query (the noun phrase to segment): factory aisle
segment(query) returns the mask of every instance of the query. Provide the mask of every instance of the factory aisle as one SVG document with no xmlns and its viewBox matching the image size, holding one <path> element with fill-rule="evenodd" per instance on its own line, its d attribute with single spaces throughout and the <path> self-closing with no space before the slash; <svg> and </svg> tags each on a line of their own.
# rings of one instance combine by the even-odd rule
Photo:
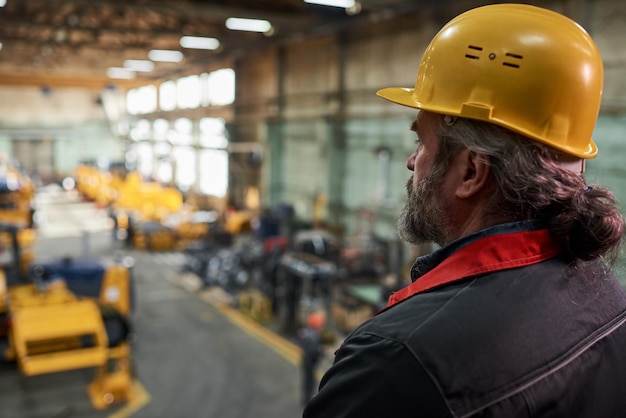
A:
<svg viewBox="0 0 626 418">
<path fill-rule="evenodd" d="M 112 242 L 105 211 L 80 201 L 58 189 L 50 188 L 38 196 L 38 210 L 42 220 L 36 245 L 37 258 L 76 256 L 111 258 L 116 255 L 131 256 L 135 261 L 133 276 L 135 295 L 133 316 L 132 359 L 136 382 L 136 397 L 131 403 L 116 405 L 105 411 L 98 411 L 91 407 L 85 389 L 94 375 L 90 369 L 28 377 L 20 375 L 11 364 L 3 364 L 0 373 L 0 418 L 86 417 L 185 418 L 287 418 L 301 416 L 299 354 L 297 347 L 250 321 L 242 321 L 236 312 L 191 286 L 193 282 L 179 274 L 178 270 L 184 259 L 182 254 L 174 252 L 160 253 L 142 252 L 126 249 Z"/>
<path fill-rule="evenodd" d="M 204 301 L 195 294 L 173 283 L 175 279 L 166 277 L 172 272 L 157 254 L 136 253 L 136 279 L 137 303 L 135 316 L 136 338 L 134 354 L 137 375 L 152 399 L 135 417 L 216 417 L 223 418 L 266 417 L 299 417 L 299 368 L 239 327 L 212 305 Z"/>
</svg>

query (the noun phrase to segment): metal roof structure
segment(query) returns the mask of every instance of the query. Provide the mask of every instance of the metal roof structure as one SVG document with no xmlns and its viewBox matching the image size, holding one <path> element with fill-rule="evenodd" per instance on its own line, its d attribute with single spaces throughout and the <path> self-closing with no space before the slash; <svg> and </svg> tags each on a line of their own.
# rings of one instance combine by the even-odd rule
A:
<svg viewBox="0 0 626 418">
<path fill-rule="evenodd" d="M 107 68 L 123 66 L 126 60 L 147 60 L 150 49 L 182 51 L 184 58 L 179 63 L 155 62 L 153 71 L 136 73 L 133 80 L 116 80 L 117 84 L 125 82 L 129 86 L 146 84 L 204 67 L 212 61 L 236 56 L 277 44 L 326 33 L 341 31 L 349 26 L 367 19 L 381 20 L 424 6 L 424 2 L 405 0 L 359 0 L 349 9 L 310 4 L 302 0 L 1 0 L 5 7 L 0 7 L 0 85 L 27 85 L 99 88 L 111 82 L 107 74 Z M 231 17 L 268 20 L 273 28 L 263 33 L 229 30 L 224 23 Z M 220 44 L 216 50 L 189 49 L 181 47 L 180 38 L 185 35 L 217 38 Z"/>
</svg>

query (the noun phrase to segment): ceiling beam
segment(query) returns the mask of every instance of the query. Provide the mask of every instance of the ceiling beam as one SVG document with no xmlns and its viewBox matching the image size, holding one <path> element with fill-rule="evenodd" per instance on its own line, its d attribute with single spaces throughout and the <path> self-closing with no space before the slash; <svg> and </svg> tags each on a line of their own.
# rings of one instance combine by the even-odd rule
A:
<svg viewBox="0 0 626 418">
<path fill-rule="evenodd" d="M 132 37 L 161 38 L 179 38 L 186 33 L 185 27 L 202 26 L 205 31 L 202 36 L 219 36 L 229 32 L 225 27 L 219 27 L 216 24 L 208 22 L 189 22 L 181 23 L 179 29 L 170 29 L 159 27 L 153 30 L 141 29 L 134 27 L 115 26 L 103 25 L 98 27 L 84 26 L 79 25 L 73 26 L 68 24 L 60 25 L 55 25 L 47 23 L 34 23 L 24 18 L 9 19 L 0 19 L 2 26 L 1 30 L 5 35 L 7 39 L 14 39 L 25 40 L 31 42 L 47 42 L 49 37 L 48 33 L 59 33 L 59 31 L 66 31 L 65 38 L 58 43 L 71 43 L 68 34 L 72 32 L 80 32 L 90 35 L 93 42 L 98 41 L 102 37 L 107 35 L 116 36 L 127 38 Z M 44 33 L 43 40 L 36 34 L 38 33 Z M 27 26 L 28 32 L 23 31 Z M 210 28 L 209 32 L 206 28 Z"/>
<path fill-rule="evenodd" d="M 83 88 L 93 90 L 102 90 L 112 86 L 125 90 L 145 85 L 150 83 L 145 80 L 131 80 L 119 79 L 113 80 L 106 77 L 90 77 L 78 76 L 72 77 L 56 75 L 24 74 L 22 75 L 0 73 L 0 85 L 7 86 L 35 87 L 62 88 Z"/>
<path fill-rule="evenodd" d="M 292 12 L 279 12 L 261 7 L 257 8 L 241 7 L 218 4 L 213 3 L 209 4 L 201 2 L 186 2 L 182 1 L 167 3 L 155 1 L 129 2 L 122 0 L 100 0 L 96 3 L 92 0 L 38 0 L 43 5 L 58 3 L 65 5 L 74 5 L 84 7 L 111 8 L 144 12 L 155 12 L 181 18 L 214 22 L 218 19 L 225 20 L 230 17 L 238 17 L 270 20 L 274 24 L 294 26 L 294 19 L 299 24 L 314 24 L 318 19 L 314 12 L 306 13 L 306 7 L 297 9 Z"/>
</svg>

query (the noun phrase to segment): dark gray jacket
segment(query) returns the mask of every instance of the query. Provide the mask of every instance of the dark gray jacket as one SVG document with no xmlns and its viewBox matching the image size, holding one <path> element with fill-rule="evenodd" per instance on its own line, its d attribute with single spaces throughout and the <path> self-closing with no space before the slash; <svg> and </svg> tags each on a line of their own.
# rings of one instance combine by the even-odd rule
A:
<svg viewBox="0 0 626 418">
<path fill-rule="evenodd" d="M 580 417 L 599 418 L 626 417 L 626 292 L 601 261 L 575 263 L 560 255 L 525 266 L 493 270 L 441 284 L 405 297 L 361 326 L 346 339 L 336 354 L 335 362 L 321 382 L 319 393 L 310 401 L 304 412 L 304 418 L 375 417 Z M 441 250 L 433 270 L 452 254 L 466 252 L 481 265 L 493 258 L 494 264 L 502 263 L 519 245 L 511 246 L 497 240 L 480 247 L 483 237 L 503 230 L 497 228 Z M 470 247 L 469 243 L 479 243 L 480 249 Z M 445 278 L 445 269 L 438 275 Z"/>
</svg>

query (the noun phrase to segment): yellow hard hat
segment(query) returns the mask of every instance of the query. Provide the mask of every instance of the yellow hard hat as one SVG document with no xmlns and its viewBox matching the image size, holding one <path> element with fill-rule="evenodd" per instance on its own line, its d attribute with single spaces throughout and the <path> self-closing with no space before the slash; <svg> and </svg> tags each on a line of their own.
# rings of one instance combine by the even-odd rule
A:
<svg viewBox="0 0 626 418">
<path fill-rule="evenodd" d="M 600 107 L 603 83 L 603 65 L 597 46 L 586 31 L 575 22 L 558 13 L 534 6 L 518 4 L 495 4 L 476 8 L 459 15 L 443 27 L 432 40 L 423 55 L 418 72 L 415 88 L 386 88 L 376 92 L 379 96 L 399 104 L 438 113 L 486 121 L 505 127 L 579 158 L 594 158 L 598 150 L 591 137 Z"/>
</svg>

